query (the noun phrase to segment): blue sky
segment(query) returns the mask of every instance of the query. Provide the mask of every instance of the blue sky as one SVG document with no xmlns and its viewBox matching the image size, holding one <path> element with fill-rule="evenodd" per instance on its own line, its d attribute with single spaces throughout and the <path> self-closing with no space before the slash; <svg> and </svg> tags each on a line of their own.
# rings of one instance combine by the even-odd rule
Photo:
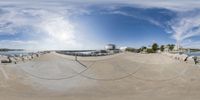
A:
<svg viewBox="0 0 200 100">
<path fill-rule="evenodd" d="M 0 48 L 15 48 L 34 49 L 38 50 L 45 49 L 102 49 L 107 43 L 115 43 L 118 47 L 122 46 L 126 46 L 138 48 L 145 45 L 146 46 L 150 45 L 155 42 L 159 44 L 180 43 L 185 47 L 200 48 L 200 2 L 195 0 L 185 1 L 187 0 L 165 0 L 167 1 L 159 0 L 96 0 L 98 1 L 88 0 L 83 1 L 79 0 L 70 1 L 68 0 L 38 0 L 34 1 L 22 0 L 6 0 L 4 1 L 0 1 Z"/>
</svg>

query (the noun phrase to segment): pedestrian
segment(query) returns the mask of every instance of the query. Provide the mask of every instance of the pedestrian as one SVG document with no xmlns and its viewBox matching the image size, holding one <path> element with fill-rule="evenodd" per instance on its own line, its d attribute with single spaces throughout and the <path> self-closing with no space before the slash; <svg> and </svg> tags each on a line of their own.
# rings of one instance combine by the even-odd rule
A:
<svg viewBox="0 0 200 100">
<path fill-rule="evenodd" d="M 196 55 L 195 57 L 193 57 L 195 64 L 199 63 L 198 62 Z"/>
</svg>

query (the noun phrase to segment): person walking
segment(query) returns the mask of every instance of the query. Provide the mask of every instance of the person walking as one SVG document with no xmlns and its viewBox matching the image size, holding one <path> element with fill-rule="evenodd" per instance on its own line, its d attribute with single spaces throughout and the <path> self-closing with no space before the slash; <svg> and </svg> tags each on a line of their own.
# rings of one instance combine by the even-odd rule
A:
<svg viewBox="0 0 200 100">
<path fill-rule="evenodd" d="M 196 55 L 195 57 L 193 57 L 195 64 L 197 64 L 198 63 L 198 59 Z"/>
</svg>

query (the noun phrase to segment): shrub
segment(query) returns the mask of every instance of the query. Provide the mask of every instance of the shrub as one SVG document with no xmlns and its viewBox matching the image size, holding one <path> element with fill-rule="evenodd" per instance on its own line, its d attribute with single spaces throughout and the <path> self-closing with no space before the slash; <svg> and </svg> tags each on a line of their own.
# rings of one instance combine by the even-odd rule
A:
<svg viewBox="0 0 200 100">
<path fill-rule="evenodd" d="M 147 49 L 147 53 L 154 53 L 153 49 Z"/>
<path fill-rule="evenodd" d="M 138 52 L 138 49 L 132 48 L 126 48 L 125 52 L 126 51 L 133 52 Z"/>
<path fill-rule="evenodd" d="M 161 45 L 160 49 L 163 53 L 164 49 L 164 45 Z"/>
</svg>

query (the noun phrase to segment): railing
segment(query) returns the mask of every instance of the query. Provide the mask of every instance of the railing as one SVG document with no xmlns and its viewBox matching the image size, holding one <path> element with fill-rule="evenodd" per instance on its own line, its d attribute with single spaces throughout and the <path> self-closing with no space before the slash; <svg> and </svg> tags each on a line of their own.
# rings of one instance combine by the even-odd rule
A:
<svg viewBox="0 0 200 100">
<path fill-rule="evenodd" d="M 86 54 L 75 52 L 61 52 L 57 51 L 56 53 L 68 55 L 75 56 L 87 57 L 92 56 L 104 56 L 116 54 L 117 53 L 92 53 Z"/>
</svg>

